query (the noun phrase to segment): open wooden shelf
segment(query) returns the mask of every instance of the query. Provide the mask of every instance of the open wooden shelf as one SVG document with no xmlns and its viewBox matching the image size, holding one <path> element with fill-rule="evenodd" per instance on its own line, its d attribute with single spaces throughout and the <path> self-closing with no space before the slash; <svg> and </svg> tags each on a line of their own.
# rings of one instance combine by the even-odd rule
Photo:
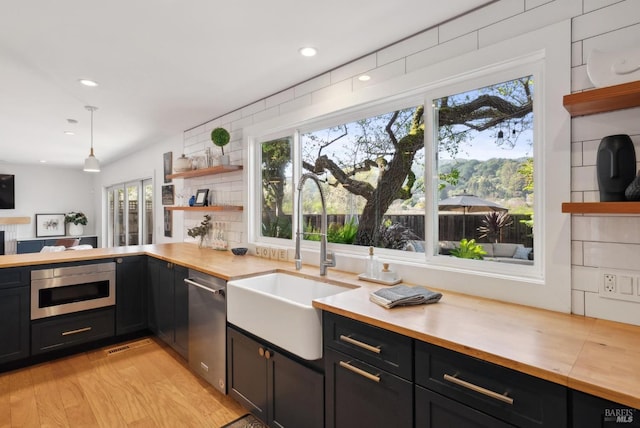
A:
<svg viewBox="0 0 640 428">
<path fill-rule="evenodd" d="M 191 178 L 203 176 L 219 174 L 232 172 L 244 169 L 242 165 L 222 165 L 220 166 L 191 170 L 183 172 L 179 172 L 172 174 L 166 176 L 167 179 L 180 178 Z"/>
<path fill-rule="evenodd" d="M 621 202 L 590 202 L 568 203 L 562 203 L 562 213 L 587 214 L 640 214 L 640 202 L 631 201 L 625 201 Z"/>
<path fill-rule="evenodd" d="M 594 114 L 640 106 L 640 81 L 636 81 L 617 85 L 590 90 L 563 96 L 563 104 L 566 110 L 570 113 L 572 117 L 577 116 Z"/>
<path fill-rule="evenodd" d="M 198 207 L 186 206 L 165 206 L 166 210 L 189 211 L 207 211 L 212 212 L 230 211 L 234 212 L 243 211 L 243 206 L 221 206 L 213 205 L 211 206 Z"/>
<path fill-rule="evenodd" d="M 30 217 L 0 217 L 0 225 L 17 224 L 28 224 L 32 221 Z"/>
</svg>

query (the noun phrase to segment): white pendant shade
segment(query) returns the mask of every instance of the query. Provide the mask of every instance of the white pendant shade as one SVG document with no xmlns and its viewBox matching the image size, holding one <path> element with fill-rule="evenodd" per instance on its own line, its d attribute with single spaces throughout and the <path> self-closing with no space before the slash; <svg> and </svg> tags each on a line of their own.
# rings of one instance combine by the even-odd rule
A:
<svg viewBox="0 0 640 428">
<path fill-rule="evenodd" d="M 84 162 L 84 168 L 83 170 L 87 172 L 98 172 L 100 171 L 100 167 L 98 159 L 94 156 L 93 151 L 92 149 L 89 156 L 89 157 L 86 158 Z"/>
<path fill-rule="evenodd" d="M 93 106 L 85 106 L 85 108 L 91 112 L 91 147 L 89 156 L 85 159 L 83 171 L 88 172 L 100 172 L 100 165 L 98 159 L 94 156 L 93 147 L 93 112 L 98 108 Z"/>
</svg>

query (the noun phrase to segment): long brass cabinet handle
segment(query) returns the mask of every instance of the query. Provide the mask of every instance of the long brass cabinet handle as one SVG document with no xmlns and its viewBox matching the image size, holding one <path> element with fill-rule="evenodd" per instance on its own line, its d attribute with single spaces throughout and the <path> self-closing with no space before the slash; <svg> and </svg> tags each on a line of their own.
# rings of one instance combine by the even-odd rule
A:
<svg viewBox="0 0 640 428">
<path fill-rule="evenodd" d="M 513 405 L 514 399 L 508 396 L 507 395 L 507 391 L 503 394 L 498 393 L 477 385 L 468 382 L 458 378 L 454 375 L 444 374 L 444 380 L 448 381 L 455 384 L 479 393 L 497 400 L 501 401 L 510 405 Z"/>
<path fill-rule="evenodd" d="M 378 354 L 382 353 L 381 352 L 380 346 L 373 346 L 363 342 L 357 340 L 350 337 L 351 336 L 340 335 L 340 340 L 346 342 L 364 349 L 371 352 Z"/>
<path fill-rule="evenodd" d="M 380 376 L 369 373 L 352 365 L 348 362 L 340 361 L 339 364 L 342 367 L 355 373 L 375 382 L 380 382 Z"/>
<path fill-rule="evenodd" d="M 93 330 L 92 329 L 92 327 L 84 327 L 86 328 L 82 328 L 74 330 L 66 331 L 61 333 L 62 336 L 66 336 L 70 335 L 77 334 L 89 331 Z"/>
</svg>

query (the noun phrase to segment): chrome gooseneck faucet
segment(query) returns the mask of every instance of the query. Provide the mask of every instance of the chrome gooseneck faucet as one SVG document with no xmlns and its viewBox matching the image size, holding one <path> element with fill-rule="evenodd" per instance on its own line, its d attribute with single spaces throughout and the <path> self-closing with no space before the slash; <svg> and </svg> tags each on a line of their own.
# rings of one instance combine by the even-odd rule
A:
<svg viewBox="0 0 640 428">
<path fill-rule="evenodd" d="M 321 200 L 322 212 L 321 216 L 320 247 L 320 275 L 324 276 L 327 272 L 327 268 L 336 266 L 336 260 L 333 252 L 327 253 L 327 221 L 326 204 L 323 192 L 320 184 L 320 180 L 313 174 L 307 173 L 302 175 L 297 188 L 298 192 L 298 208 L 302 213 L 302 187 L 308 178 L 315 182 L 319 190 Z M 300 247 L 302 236 L 306 233 L 301 231 L 302 215 L 299 216 L 296 235 L 295 254 L 295 264 L 296 270 L 300 270 L 302 266 L 301 251 Z"/>
</svg>

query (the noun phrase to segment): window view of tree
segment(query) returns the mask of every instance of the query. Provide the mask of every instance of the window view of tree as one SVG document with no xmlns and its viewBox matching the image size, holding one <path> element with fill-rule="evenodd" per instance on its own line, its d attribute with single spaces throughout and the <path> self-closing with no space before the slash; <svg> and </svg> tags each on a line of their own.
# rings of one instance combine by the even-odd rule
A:
<svg viewBox="0 0 640 428">
<path fill-rule="evenodd" d="M 307 133 L 301 135 L 302 170 L 314 173 L 327 180 L 324 189 L 328 205 L 327 210 L 333 220 L 329 228 L 329 241 L 351 243 L 358 245 L 404 249 L 410 241 L 423 239 L 424 210 L 420 209 L 412 215 L 408 209 L 415 193 L 424 188 L 421 172 L 424 168 L 424 139 L 423 106 L 418 106 Z M 319 219 L 307 213 L 320 213 L 319 198 L 308 192 L 302 202 L 306 230 L 319 228 Z M 412 227 L 417 223 L 421 225 L 421 230 L 416 230 Z M 420 217 L 419 221 L 411 220 L 412 216 Z"/>
<path fill-rule="evenodd" d="M 292 238 L 292 187 L 291 183 L 292 163 L 291 152 L 292 138 L 289 137 L 270 141 L 261 144 L 262 194 L 262 223 L 261 232 L 262 236 L 288 239 Z"/>
<path fill-rule="evenodd" d="M 479 243 L 477 250 L 456 252 L 490 259 L 492 253 L 486 250 L 484 243 L 512 243 L 532 249 L 533 200 L 533 78 L 529 76 L 487 87 L 434 100 L 434 128 L 437 157 L 438 197 L 440 203 L 461 195 L 472 195 L 479 201 L 473 206 L 440 207 L 438 215 L 438 240 L 459 244 L 464 238 L 469 248 Z M 424 106 L 419 105 L 300 134 L 301 173 L 312 172 L 322 180 L 329 220 L 327 233 L 329 242 L 424 252 L 425 228 L 425 143 Z M 292 239 L 293 180 L 292 136 L 261 143 L 262 211 L 262 237 Z M 319 239 L 312 232 L 319 232 L 321 205 L 316 186 L 305 187 L 301 207 L 306 240 Z"/>
<path fill-rule="evenodd" d="M 525 260 L 532 261 L 533 191 L 533 76 L 527 76 L 498 84 L 434 100 L 435 129 L 437 148 L 439 212 L 438 235 L 440 254 L 458 254 L 454 250 L 462 240 L 477 242 L 487 253 L 481 257 L 486 260 L 510 261 L 506 254 L 515 253 L 518 247 L 522 247 L 518 260 L 526 253 Z M 494 251 L 497 243 L 514 244 L 500 247 L 505 253 Z"/>
</svg>

